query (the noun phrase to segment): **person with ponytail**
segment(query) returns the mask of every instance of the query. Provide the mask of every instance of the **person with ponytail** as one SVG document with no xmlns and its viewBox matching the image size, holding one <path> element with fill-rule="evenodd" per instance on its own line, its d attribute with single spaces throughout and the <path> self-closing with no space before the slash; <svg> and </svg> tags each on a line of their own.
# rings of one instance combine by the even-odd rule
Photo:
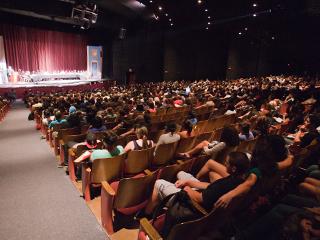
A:
<svg viewBox="0 0 320 240">
<path fill-rule="evenodd" d="M 195 134 L 193 130 L 193 125 L 191 121 L 190 120 L 186 120 L 183 124 L 182 129 L 178 134 L 179 134 L 181 138 L 187 138 L 195 136 Z"/>
<path fill-rule="evenodd" d="M 125 148 L 125 152 L 128 152 L 132 150 L 141 150 L 150 148 L 154 146 L 154 142 L 152 140 L 148 140 L 148 131 L 146 127 L 145 126 L 141 126 L 141 127 L 136 128 L 135 132 L 137 137 L 137 140 L 130 141 L 126 146 Z"/>
</svg>

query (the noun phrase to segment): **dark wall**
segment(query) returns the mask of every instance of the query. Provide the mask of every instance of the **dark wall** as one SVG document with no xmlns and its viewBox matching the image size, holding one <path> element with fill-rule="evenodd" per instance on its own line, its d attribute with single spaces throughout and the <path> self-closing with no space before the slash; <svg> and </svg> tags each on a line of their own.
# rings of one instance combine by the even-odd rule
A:
<svg viewBox="0 0 320 240">
<path fill-rule="evenodd" d="M 163 65 L 164 42 L 162 33 L 151 33 L 147 31 L 143 31 L 133 36 L 128 36 L 126 39 L 122 40 L 119 39 L 114 41 L 113 48 L 113 79 L 117 80 L 118 82 L 125 83 L 125 75 L 129 68 L 131 68 L 135 71 L 136 77 L 137 82 L 155 82 L 162 81 Z"/>
<path fill-rule="evenodd" d="M 214 79 L 225 79 L 225 72 L 227 57 L 227 50 L 228 42 L 224 40 L 218 32 L 209 32 L 202 30 L 200 31 L 181 33 L 170 33 L 166 35 L 165 43 L 164 64 L 164 80 L 184 80 L 207 79 L 205 78 Z"/>
<path fill-rule="evenodd" d="M 191 32 L 175 33 L 171 32 L 167 33 L 142 31 L 123 40 L 115 40 L 113 46 L 113 78 L 124 84 L 126 71 L 130 68 L 134 68 L 136 75 L 136 79 L 140 82 L 151 81 L 155 82 L 165 80 L 189 80 L 209 78 L 210 79 L 224 79 L 227 59 L 227 48 L 228 44 L 218 33 L 212 34 L 205 32 Z"/>
</svg>

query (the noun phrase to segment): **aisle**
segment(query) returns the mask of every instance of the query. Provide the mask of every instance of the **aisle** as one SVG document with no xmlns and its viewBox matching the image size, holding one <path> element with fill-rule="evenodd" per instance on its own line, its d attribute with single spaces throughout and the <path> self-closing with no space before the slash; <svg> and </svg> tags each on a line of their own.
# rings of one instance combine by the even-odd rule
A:
<svg viewBox="0 0 320 240">
<path fill-rule="evenodd" d="M 96 239 L 94 240 L 106 239 L 106 235 L 87 206 L 62 169 L 57 168 L 55 158 L 53 154 L 45 140 L 40 140 L 40 134 L 34 129 L 35 123 L 32 121 L 26 121 L 29 111 L 23 106 L 22 102 L 16 102 L 4 121 L 0 123 L 0 239 L 13 240 L 18 239 L 29 240 L 69 240 Z"/>
</svg>

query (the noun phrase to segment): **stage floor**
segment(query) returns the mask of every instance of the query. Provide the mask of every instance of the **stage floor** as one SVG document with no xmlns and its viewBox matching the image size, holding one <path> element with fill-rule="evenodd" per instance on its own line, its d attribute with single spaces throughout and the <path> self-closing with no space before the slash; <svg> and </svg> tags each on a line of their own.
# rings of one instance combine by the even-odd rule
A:
<svg viewBox="0 0 320 240">
<path fill-rule="evenodd" d="M 58 87 L 77 86 L 92 83 L 100 83 L 111 80 L 109 79 L 89 79 L 85 80 L 54 80 L 50 81 L 30 82 L 22 82 L 12 83 L 0 84 L 0 88 L 7 88 L 5 89 L 12 88 L 32 88 L 37 87 L 35 88 L 42 87 Z"/>
</svg>

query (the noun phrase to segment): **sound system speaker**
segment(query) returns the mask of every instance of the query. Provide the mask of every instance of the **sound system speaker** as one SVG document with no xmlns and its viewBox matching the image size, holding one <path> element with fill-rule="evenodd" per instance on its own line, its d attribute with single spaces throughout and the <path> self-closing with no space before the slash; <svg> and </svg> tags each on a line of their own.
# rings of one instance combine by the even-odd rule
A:
<svg viewBox="0 0 320 240">
<path fill-rule="evenodd" d="M 126 35 L 126 29 L 125 28 L 121 28 L 119 32 L 119 39 L 121 39 L 121 40 L 125 39 Z"/>
</svg>

